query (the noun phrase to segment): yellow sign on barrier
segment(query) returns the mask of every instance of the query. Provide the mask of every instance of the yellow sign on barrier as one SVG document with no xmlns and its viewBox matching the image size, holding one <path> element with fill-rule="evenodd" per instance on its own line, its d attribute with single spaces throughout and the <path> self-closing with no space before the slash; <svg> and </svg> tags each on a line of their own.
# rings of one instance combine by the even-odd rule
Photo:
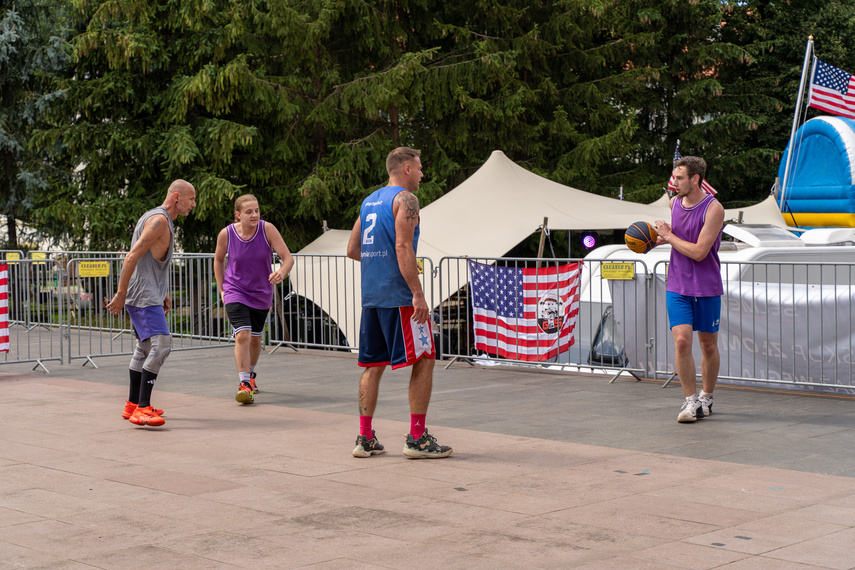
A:
<svg viewBox="0 0 855 570">
<path fill-rule="evenodd" d="M 95 277 L 108 277 L 110 274 L 110 263 L 106 261 L 85 261 L 80 263 L 78 272 L 80 277 L 88 278 Z"/>
<path fill-rule="evenodd" d="M 631 280 L 635 279 L 635 269 L 633 263 L 602 263 L 601 270 L 601 275 L 603 279 L 616 280 Z"/>
<path fill-rule="evenodd" d="M 7 252 L 5 257 L 6 261 L 15 261 L 20 260 L 20 254 L 16 252 L 9 252 L 8 254 Z"/>
<path fill-rule="evenodd" d="M 37 260 L 46 260 L 47 258 L 47 253 L 43 252 L 30 252 L 30 259 Z M 44 262 L 40 262 L 35 264 L 36 265 L 45 265 L 45 263 Z"/>
</svg>

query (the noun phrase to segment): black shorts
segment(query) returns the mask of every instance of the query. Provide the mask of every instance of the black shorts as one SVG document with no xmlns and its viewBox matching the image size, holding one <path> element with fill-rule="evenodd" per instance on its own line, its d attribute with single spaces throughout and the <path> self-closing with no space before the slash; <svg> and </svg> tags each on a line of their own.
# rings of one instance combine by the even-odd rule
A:
<svg viewBox="0 0 855 570">
<path fill-rule="evenodd" d="M 262 336 L 266 322 L 269 309 L 262 310 L 249 307 L 241 303 L 229 303 L 225 305 L 226 312 L 233 329 L 234 334 L 244 330 L 251 330 L 251 336 Z"/>
</svg>

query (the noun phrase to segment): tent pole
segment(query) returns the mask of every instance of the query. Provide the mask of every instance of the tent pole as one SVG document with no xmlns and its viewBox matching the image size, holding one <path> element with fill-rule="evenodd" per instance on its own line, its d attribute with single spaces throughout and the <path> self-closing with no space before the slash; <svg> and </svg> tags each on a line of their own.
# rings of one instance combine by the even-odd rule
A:
<svg viewBox="0 0 855 570">
<path fill-rule="evenodd" d="M 543 225 L 541 227 L 541 233 L 539 245 L 537 255 L 538 260 L 535 267 L 540 268 L 541 264 L 540 260 L 543 256 L 543 252 L 545 243 L 546 233 L 548 225 L 548 217 L 544 217 L 543 221 Z"/>
<path fill-rule="evenodd" d="M 794 140 L 797 129 L 801 106 L 803 99 L 808 67 L 811 60 L 811 54 L 813 50 L 813 36 L 810 34 L 807 44 L 800 83 L 794 115 L 789 146 L 789 150 L 785 166 L 783 179 L 781 183 L 781 197 L 780 208 L 783 213 L 784 208 L 786 192 L 788 188 L 789 177 L 789 172 L 794 151 Z"/>
</svg>

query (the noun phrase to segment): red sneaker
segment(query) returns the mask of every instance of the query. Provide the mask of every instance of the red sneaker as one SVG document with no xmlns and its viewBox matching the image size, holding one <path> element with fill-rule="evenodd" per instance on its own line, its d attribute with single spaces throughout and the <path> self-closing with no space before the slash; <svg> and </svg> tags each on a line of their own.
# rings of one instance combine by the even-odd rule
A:
<svg viewBox="0 0 855 570">
<path fill-rule="evenodd" d="M 245 382 L 241 382 L 237 393 L 235 398 L 238 403 L 245 404 L 252 404 L 254 400 L 251 385 Z"/>
<path fill-rule="evenodd" d="M 149 406 L 143 408 L 137 407 L 129 419 L 130 422 L 137 425 L 155 427 L 164 425 L 165 421 L 161 416 L 156 414 L 154 408 Z"/>
<path fill-rule="evenodd" d="M 129 419 L 136 409 L 138 405 L 127 400 L 122 415 L 123 419 Z M 164 410 L 155 408 L 152 408 L 154 413 L 159 416 L 164 416 Z"/>
<path fill-rule="evenodd" d="M 250 376 L 250 385 L 253 394 L 258 394 L 259 390 L 256 383 L 256 373 L 251 371 Z"/>
</svg>

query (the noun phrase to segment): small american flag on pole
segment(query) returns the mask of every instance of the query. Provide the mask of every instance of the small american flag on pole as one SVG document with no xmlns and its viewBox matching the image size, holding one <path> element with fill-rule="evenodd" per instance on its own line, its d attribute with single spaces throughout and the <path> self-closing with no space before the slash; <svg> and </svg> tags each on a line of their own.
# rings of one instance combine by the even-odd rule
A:
<svg viewBox="0 0 855 570">
<path fill-rule="evenodd" d="M 827 64 L 815 58 L 810 87 L 809 106 L 832 114 L 849 118 L 855 118 L 855 79 L 847 72 Z"/>
<path fill-rule="evenodd" d="M 470 260 L 469 266 L 476 350 L 507 358 L 529 361 L 547 360 L 570 348 L 574 343 L 573 333 L 579 309 L 579 278 L 581 263 L 576 263 L 538 268 L 498 267 Z"/>
<path fill-rule="evenodd" d="M 8 264 L 0 264 L 0 352 L 9 352 L 9 322 L 8 299 Z"/>
<path fill-rule="evenodd" d="M 716 195 L 717 191 L 704 179 L 701 182 L 701 189 L 706 193 L 712 195 Z M 668 191 L 673 192 L 677 191 L 676 187 L 674 183 L 673 171 L 668 183 Z M 674 162 L 683 157 L 679 152 L 679 141 L 678 139 L 674 155 Z"/>
</svg>

